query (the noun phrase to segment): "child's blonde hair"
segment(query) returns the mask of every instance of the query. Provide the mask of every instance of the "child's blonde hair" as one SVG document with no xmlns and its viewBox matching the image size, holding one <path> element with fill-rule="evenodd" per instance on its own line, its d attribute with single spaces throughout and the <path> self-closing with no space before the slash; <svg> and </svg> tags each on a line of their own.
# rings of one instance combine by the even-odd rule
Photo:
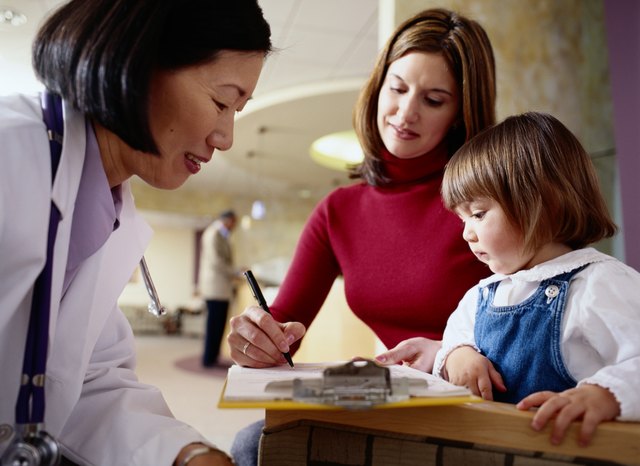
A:
<svg viewBox="0 0 640 466">
<path fill-rule="evenodd" d="M 452 158 L 446 167 L 442 188 L 442 197 L 446 207 L 453 211 L 460 205 L 478 198 L 490 198 L 499 204 L 512 224 L 523 233 L 525 249 L 532 252 L 548 242 L 558 242 L 577 249 L 615 234 L 616 227 L 609 214 L 599 187 L 597 176 L 591 159 L 575 136 L 555 117 L 542 113 L 530 112 L 511 117 L 479 134 L 463 145 Z"/>
</svg>

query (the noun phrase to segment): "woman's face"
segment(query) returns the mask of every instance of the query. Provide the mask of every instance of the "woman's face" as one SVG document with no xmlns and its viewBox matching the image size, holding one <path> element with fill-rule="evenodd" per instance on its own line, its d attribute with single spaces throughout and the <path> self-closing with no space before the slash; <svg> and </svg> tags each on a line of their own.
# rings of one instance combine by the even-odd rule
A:
<svg viewBox="0 0 640 466">
<path fill-rule="evenodd" d="M 157 72 L 153 77 L 150 89 L 149 108 L 150 127 L 159 151 L 160 156 L 136 153 L 125 162 L 131 164 L 131 174 L 135 174 L 154 187 L 164 189 L 174 189 L 182 185 L 188 177 L 199 172 L 202 164 L 211 161 L 215 150 L 228 150 L 232 145 L 235 113 L 241 111 L 253 93 L 263 65 L 264 57 L 261 52 L 246 52 L 225 50 L 219 53 L 215 61 L 179 70 Z"/>
<path fill-rule="evenodd" d="M 389 152 L 399 158 L 407 159 L 417 157 L 433 150 L 443 141 L 449 130 L 458 117 L 460 105 L 460 98 L 457 84 L 447 62 L 441 54 L 418 52 L 410 52 L 392 63 L 389 67 L 378 97 L 377 125 L 383 142 Z"/>
</svg>

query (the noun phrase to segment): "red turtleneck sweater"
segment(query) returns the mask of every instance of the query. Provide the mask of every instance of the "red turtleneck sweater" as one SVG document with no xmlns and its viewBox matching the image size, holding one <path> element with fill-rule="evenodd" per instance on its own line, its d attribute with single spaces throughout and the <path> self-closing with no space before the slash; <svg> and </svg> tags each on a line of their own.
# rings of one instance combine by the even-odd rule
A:
<svg viewBox="0 0 640 466">
<path fill-rule="evenodd" d="M 304 228 L 291 265 L 271 309 L 274 318 L 280 322 L 297 321 L 308 327 L 316 316 L 337 276 L 343 274 L 347 301 L 354 313 L 371 328 L 389 349 L 401 341 L 416 336 L 441 339 L 446 322 L 465 292 L 490 273 L 489 269 L 474 257 L 462 237 L 463 224 L 458 217 L 444 208 L 439 194 L 446 157 L 432 154 L 412 159 L 400 159 L 385 153 L 385 170 L 394 183 L 384 187 L 375 187 L 362 183 L 335 190 L 317 205 Z"/>
</svg>

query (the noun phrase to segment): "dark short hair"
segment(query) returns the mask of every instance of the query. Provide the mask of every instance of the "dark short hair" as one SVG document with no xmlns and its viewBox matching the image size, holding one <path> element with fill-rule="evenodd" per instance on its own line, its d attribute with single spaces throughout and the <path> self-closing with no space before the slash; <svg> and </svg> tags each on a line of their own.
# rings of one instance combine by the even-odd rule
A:
<svg viewBox="0 0 640 466">
<path fill-rule="evenodd" d="M 218 217 L 221 219 L 236 219 L 237 217 L 235 211 L 231 209 L 229 209 L 220 213 Z"/>
<path fill-rule="evenodd" d="M 450 210 L 478 198 L 491 199 L 498 203 L 513 226 L 524 235 L 525 250 L 534 251 L 546 243 L 557 242 L 578 249 L 615 234 L 616 226 L 612 220 L 600 189 L 595 168 L 587 152 L 569 129 L 553 116 L 543 113 L 529 112 L 507 118 L 502 122 L 482 132 L 461 147 L 451 159 L 446 167 L 442 187 L 442 196 L 445 206 Z"/>
<path fill-rule="evenodd" d="M 79 111 L 92 118 L 117 135 L 135 150 L 158 153 L 148 122 L 148 97 L 151 79 L 155 71 L 180 69 L 214 60 L 220 51 L 226 50 L 262 52 L 266 56 L 271 50 L 270 28 L 256 0 L 71 0 L 53 13 L 41 27 L 33 44 L 33 63 L 36 73 L 47 89 L 60 95 Z"/>
<path fill-rule="evenodd" d="M 353 124 L 364 153 L 364 162 L 352 170 L 352 178 L 360 177 L 372 185 L 383 185 L 388 181 L 382 167 L 380 156 L 384 145 L 377 127 L 378 97 L 390 65 L 398 59 L 412 52 L 441 54 L 451 69 L 460 93 L 461 108 L 459 114 L 459 124 L 450 130 L 447 136 L 450 157 L 466 141 L 483 129 L 495 123 L 495 103 L 496 95 L 495 62 L 493 51 L 488 35 L 479 23 L 447 9 L 435 8 L 422 11 L 400 24 L 378 56 L 373 72 L 362 89 L 353 113 Z"/>
</svg>

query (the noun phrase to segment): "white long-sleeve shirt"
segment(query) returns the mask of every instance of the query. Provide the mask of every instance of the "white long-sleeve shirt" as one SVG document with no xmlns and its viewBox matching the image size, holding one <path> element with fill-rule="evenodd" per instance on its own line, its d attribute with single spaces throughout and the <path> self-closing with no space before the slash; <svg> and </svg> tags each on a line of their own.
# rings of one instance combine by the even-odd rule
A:
<svg viewBox="0 0 640 466">
<path fill-rule="evenodd" d="M 520 304 L 536 290 L 542 281 L 590 263 L 584 270 L 576 274 L 569 287 L 562 327 L 561 349 L 566 368 L 580 385 L 586 383 L 595 384 L 609 389 L 620 403 L 621 413 L 617 420 L 640 421 L 640 295 L 640 273 L 614 258 L 591 248 L 586 248 L 571 252 L 527 270 L 508 275 L 495 274 L 483 280 L 467 292 L 449 319 L 444 333 L 442 347 L 436 356 L 434 374 L 441 377 L 444 364 L 449 353 L 458 347 L 466 345 L 476 348 L 474 330 L 479 289 L 491 283 L 499 281 L 493 305 L 504 306 Z"/>
</svg>

